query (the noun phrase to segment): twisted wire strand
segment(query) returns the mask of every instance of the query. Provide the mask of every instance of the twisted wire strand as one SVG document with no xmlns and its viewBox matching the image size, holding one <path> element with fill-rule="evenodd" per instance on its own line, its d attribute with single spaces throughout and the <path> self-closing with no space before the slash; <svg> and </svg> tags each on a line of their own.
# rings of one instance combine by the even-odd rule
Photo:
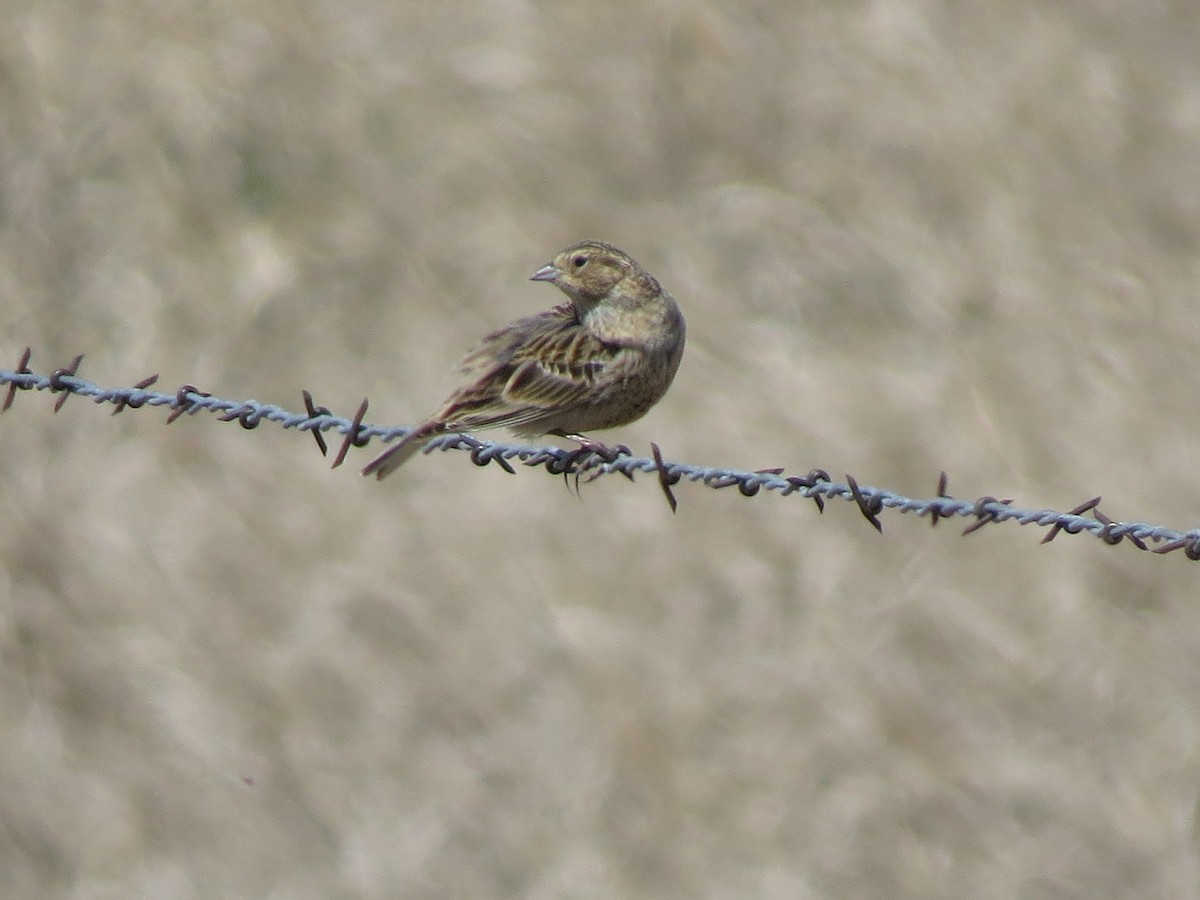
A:
<svg viewBox="0 0 1200 900">
<path fill-rule="evenodd" d="M 622 447 L 619 454 L 605 459 L 591 452 L 551 446 L 538 447 L 481 440 L 465 434 L 446 434 L 431 440 L 423 452 L 465 450 L 478 467 L 494 462 L 512 474 L 511 459 L 565 477 L 589 472 L 589 479 L 616 472 L 632 479 L 635 472 L 654 473 L 673 511 L 676 503 L 672 486 L 685 479 L 717 490 L 736 486 L 743 496 L 754 497 L 764 490 L 786 496 L 794 494 L 813 500 L 822 512 L 826 499 L 853 502 L 876 529 L 883 531 L 877 514 L 888 509 L 930 518 L 931 524 L 953 517 L 975 519 L 962 533 L 969 534 L 988 524 L 1007 522 L 1051 528 L 1043 543 L 1062 533 L 1088 533 L 1114 546 L 1127 540 L 1140 550 L 1150 549 L 1146 542 L 1156 542 L 1153 552 L 1161 554 L 1181 549 L 1190 560 L 1200 559 L 1200 528 L 1180 530 L 1150 523 L 1113 521 L 1099 511 L 1099 496 L 1066 512 L 1049 509 L 1030 510 L 1013 505 L 1011 500 L 983 497 L 971 501 L 946 495 L 946 477 L 943 472 L 934 498 L 913 498 L 891 490 L 861 484 L 847 474 L 845 483 L 835 481 L 821 469 L 800 476 L 787 476 L 781 468 L 753 471 L 664 461 L 656 444 L 653 458 L 634 456 Z M 327 449 L 321 433 L 334 430 L 345 437 L 333 465 L 340 465 L 351 446 L 362 446 L 376 438 L 386 442 L 410 433 L 409 426 L 389 427 L 362 422 L 368 405 L 365 400 L 350 420 L 314 405 L 310 392 L 304 391 L 306 413 L 252 400 L 235 401 L 215 396 L 187 384 L 170 394 L 150 389 L 158 377 L 150 376 L 130 387 L 104 388 L 76 375 L 83 356 L 47 375 L 30 371 L 28 347 L 15 370 L 0 369 L 0 385 L 8 388 L 0 413 L 9 410 L 18 391 L 48 391 L 61 394 L 55 405 L 56 413 L 70 396 L 88 397 L 98 404 L 113 404 L 115 413 L 147 406 L 170 408 L 168 424 L 185 415 L 207 412 L 251 430 L 266 421 L 313 434 L 323 455 Z"/>
</svg>

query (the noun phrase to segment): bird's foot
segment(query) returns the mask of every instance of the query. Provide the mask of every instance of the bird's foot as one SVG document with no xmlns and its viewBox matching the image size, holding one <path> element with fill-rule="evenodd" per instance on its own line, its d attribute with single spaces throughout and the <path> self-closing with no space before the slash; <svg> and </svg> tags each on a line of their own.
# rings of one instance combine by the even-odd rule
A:
<svg viewBox="0 0 1200 900">
<path fill-rule="evenodd" d="M 576 442 L 580 445 L 578 452 L 582 455 L 593 454 L 606 463 L 613 463 L 622 455 L 631 455 L 631 451 L 628 446 L 621 444 L 611 447 L 581 434 L 570 433 L 559 435 Z"/>
<path fill-rule="evenodd" d="M 578 448 L 570 453 L 564 461 L 566 465 L 564 474 L 573 471 L 575 475 L 575 488 L 577 494 L 580 475 L 583 471 L 603 464 L 614 462 L 623 455 L 631 455 L 630 447 L 621 444 L 611 447 L 579 433 L 551 432 L 557 436 L 566 438 L 579 444 Z M 589 482 L 600 476 L 601 471 L 596 471 L 586 480 Z M 621 472 L 632 481 L 632 475 L 627 472 Z"/>
</svg>

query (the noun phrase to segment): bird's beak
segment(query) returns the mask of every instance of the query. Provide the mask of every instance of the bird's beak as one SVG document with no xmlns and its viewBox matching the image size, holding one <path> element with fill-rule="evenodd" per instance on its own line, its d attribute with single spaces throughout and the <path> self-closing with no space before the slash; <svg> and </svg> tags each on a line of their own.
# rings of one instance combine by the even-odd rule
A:
<svg viewBox="0 0 1200 900">
<path fill-rule="evenodd" d="M 562 273 L 554 264 L 547 264 L 535 272 L 530 278 L 530 280 L 543 281 L 555 281 Z"/>
</svg>

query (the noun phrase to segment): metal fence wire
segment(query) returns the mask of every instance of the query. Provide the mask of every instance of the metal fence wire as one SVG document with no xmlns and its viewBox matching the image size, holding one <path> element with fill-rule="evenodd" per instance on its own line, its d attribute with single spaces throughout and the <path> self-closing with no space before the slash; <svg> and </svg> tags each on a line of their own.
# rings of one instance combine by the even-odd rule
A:
<svg viewBox="0 0 1200 900">
<path fill-rule="evenodd" d="M 1042 542 L 1047 543 L 1060 534 L 1090 534 L 1111 545 L 1128 542 L 1138 549 L 1163 555 L 1181 549 L 1190 560 L 1200 559 L 1200 528 L 1183 531 L 1149 523 L 1114 521 L 1099 510 L 1099 496 L 1066 511 L 1025 509 L 1014 505 L 1012 500 L 987 496 L 972 500 L 957 499 L 947 494 L 947 476 L 941 473 L 933 498 L 913 498 L 887 489 L 861 485 L 850 474 L 840 483 L 823 470 L 788 476 L 783 469 L 743 470 L 665 461 L 657 445 L 651 444 L 653 457 L 637 457 L 621 446 L 610 456 L 553 446 L 538 447 L 481 440 L 466 434 L 446 434 L 431 440 L 423 452 L 461 450 L 477 467 L 495 463 L 511 475 L 517 473 L 511 461 L 569 479 L 594 478 L 619 472 L 632 481 L 636 472 L 653 474 L 673 512 L 678 507 L 673 487 L 683 479 L 715 489 L 736 488 L 743 497 L 756 497 L 764 491 L 810 499 L 823 512 L 827 499 L 853 502 L 870 524 L 882 533 L 879 514 L 888 510 L 928 517 L 931 524 L 956 517 L 972 520 L 962 532 L 969 535 L 986 525 L 1010 522 L 1020 525 L 1040 525 L 1049 529 Z M 71 395 L 91 398 L 96 404 L 112 404 L 114 414 L 130 409 L 169 408 L 168 425 L 184 414 L 211 413 L 223 422 L 236 422 L 250 430 L 265 421 L 312 434 L 323 456 L 328 449 L 323 433 L 331 430 L 344 436 L 332 466 L 340 466 L 351 448 L 364 446 L 374 439 L 390 441 L 408 434 L 411 427 L 373 425 L 363 421 L 368 405 L 365 399 L 352 418 L 346 419 L 315 403 L 309 391 L 302 391 L 306 410 L 300 413 L 256 401 L 222 399 L 187 383 L 170 394 L 149 389 L 159 380 L 154 374 L 129 387 L 103 388 L 78 376 L 82 355 L 45 376 L 29 369 L 31 350 L 26 348 L 15 370 L 0 369 L 0 387 L 8 386 L 0 413 L 9 412 L 19 391 L 47 391 L 59 395 L 54 408 L 57 413 Z"/>
</svg>

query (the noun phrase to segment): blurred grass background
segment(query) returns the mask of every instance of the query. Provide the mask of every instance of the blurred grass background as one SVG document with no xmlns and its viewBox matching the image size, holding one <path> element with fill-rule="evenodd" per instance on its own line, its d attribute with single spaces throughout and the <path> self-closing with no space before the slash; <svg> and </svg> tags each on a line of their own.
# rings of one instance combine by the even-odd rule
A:
<svg viewBox="0 0 1200 900">
<path fill-rule="evenodd" d="M 1200 598 L 1195 564 L 1069 536 L 1039 548 L 1040 531 L 1004 526 L 959 539 L 956 528 L 887 515 L 882 538 L 851 508 L 679 487 L 680 513 L 672 517 L 652 480 L 603 479 L 573 499 L 554 478 L 475 469 L 460 455 L 422 457 L 382 486 L 326 467 L 305 435 L 105 410 L 23 394 L 0 422 L 0 886 L 3 897 L 1188 897 L 1200 894 Z M 146 376 L 298 408 L 301 387 L 345 415 L 367 394 L 375 422 L 414 422 L 443 397 L 460 354 L 485 331 L 559 299 L 526 277 L 569 241 L 594 236 L 627 249 L 678 296 L 689 319 L 689 348 L 673 391 L 645 420 L 603 437 L 702 465 L 815 467 L 924 496 L 945 468 L 953 493 L 1063 508 L 1100 493 L 1109 516 L 1191 527 L 1200 495 L 1192 369 L 1200 342 L 1200 6 L 1187 2 L 691 2 L 175 2 L 14 0 L 0 24 L 0 360 L 11 368 L 27 343 L 41 372 L 86 352 L 83 376 L 114 386 Z"/>
</svg>

